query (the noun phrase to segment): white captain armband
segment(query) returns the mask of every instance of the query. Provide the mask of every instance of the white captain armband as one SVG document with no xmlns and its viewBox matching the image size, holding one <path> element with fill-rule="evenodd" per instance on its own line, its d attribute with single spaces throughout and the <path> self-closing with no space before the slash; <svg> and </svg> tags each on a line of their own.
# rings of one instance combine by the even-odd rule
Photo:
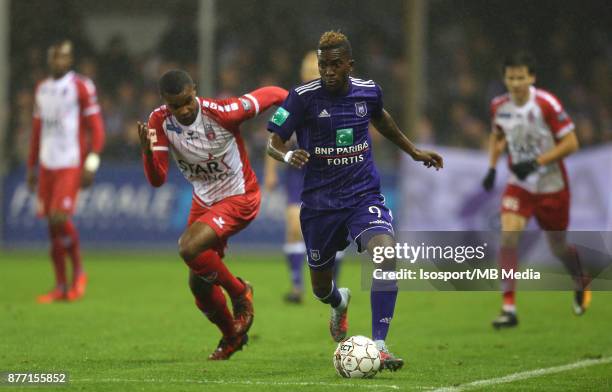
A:
<svg viewBox="0 0 612 392">
<path fill-rule="evenodd" d="M 98 154 L 91 152 L 93 153 L 89 153 L 84 163 L 84 167 L 87 171 L 91 172 L 95 172 L 98 170 L 100 163 L 100 158 Z"/>
<path fill-rule="evenodd" d="M 284 156 L 283 158 L 284 162 L 289 163 L 294 153 L 294 151 L 288 151 Z"/>
</svg>

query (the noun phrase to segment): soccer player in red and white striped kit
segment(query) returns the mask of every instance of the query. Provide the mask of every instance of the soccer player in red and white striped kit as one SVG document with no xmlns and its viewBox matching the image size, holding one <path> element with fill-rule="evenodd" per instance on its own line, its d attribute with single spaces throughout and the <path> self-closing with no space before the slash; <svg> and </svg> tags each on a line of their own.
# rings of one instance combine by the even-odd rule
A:
<svg viewBox="0 0 612 392">
<path fill-rule="evenodd" d="M 488 191 L 493 188 L 496 174 L 496 164 L 502 153 L 507 150 L 511 173 L 501 201 L 501 239 L 500 264 L 504 270 L 516 270 L 518 266 L 518 247 L 521 234 L 525 229 L 530 218 L 534 217 L 541 228 L 545 231 L 551 250 L 567 269 L 575 283 L 574 311 L 578 316 L 585 312 L 591 301 L 590 279 L 583 269 L 575 247 L 567 242 L 566 233 L 569 223 L 570 197 L 569 182 L 564 162 L 565 158 L 579 149 L 574 123 L 565 111 L 560 101 L 550 92 L 535 87 L 536 76 L 534 58 L 528 52 L 517 52 L 505 58 L 502 69 L 504 83 L 509 93 L 496 97 L 491 104 L 492 130 L 489 143 L 489 169 L 482 186 Z M 518 322 L 515 300 L 515 279 L 505 279 L 502 283 L 503 301 L 501 314 L 492 323 L 495 328 L 516 327 Z"/>
<path fill-rule="evenodd" d="M 217 348 L 208 358 L 212 360 L 226 360 L 248 342 L 247 333 L 253 321 L 253 289 L 249 283 L 232 275 L 222 260 L 228 238 L 246 227 L 257 215 L 260 204 L 260 193 L 256 177 L 250 165 L 240 130 L 241 123 L 272 106 L 281 104 L 287 95 L 287 91 L 278 87 L 264 87 L 238 97 L 219 100 L 197 97 L 194 83 L 190 75 L 181 70 L 170 70 L 162 75 L 159 81 L 159 91 L 165 104 L 152 112 L 147 124 L 139 123 L 138 128 L 146 177 L 153 186 L 160 187 L 166 180 L 170 153 L 184 176 L 193 186 L 193 199 L 187 227 L 178 242 L 179 254 L 190 269 L 189 282 L 197 307 L 220 329 L 222 336 Z M 233 315 L 228 308 L 222 288 L 227 292 L 232 301 Z"/>
<path fill-rule="evenodd" d="M 60 40 L 51 45 L 48 50 L 48 64 L 51 75 L 36 86 L 32 135 L 26 177 L 27 186 L 32 192 L 37 188 L 37 213 L 48 220 L 51 248 L 50 252 L 56 279 L 56 286 L 48 293 L 37 297 L 38 303 L 49 303 L 61 300 L 76 300 L 84 295 L 87 279 L 82 267 L 78 231 L 71 219 L 75 209 L 79 188 L 91 186 L 100 162 L 99 156 L 104 144 L 104 128 L 96 93 L 96 88 L 91 80 L 72 71 L 73 55 L 72 43 L 67 40 Z M 71 258 L 73 269 L 72 284 L 68 288 L 66 273 L 66 254 Z"/>
</svg>

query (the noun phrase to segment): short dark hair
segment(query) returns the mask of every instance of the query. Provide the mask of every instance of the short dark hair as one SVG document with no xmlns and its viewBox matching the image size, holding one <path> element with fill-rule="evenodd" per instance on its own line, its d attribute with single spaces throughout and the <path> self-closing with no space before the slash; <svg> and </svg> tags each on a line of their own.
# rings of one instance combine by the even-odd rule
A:
<svg viewBox="0 0 612 392">
<path fill-rule="evenodd" d="M 530 53 L 526 51 L 518 51 L 511 54 L 507 55 L 504 59 L 502 66 L 502 74 L 505 74 L 506 68 L 511 67 L 519 67 L 523 66 L 527 67 L 529 74 L 535 75 L 536 71 L 536 62 L 534 56 Z"/>
<path fill-rule="evenodd" d="M 352 50 L 350 42 L 346 36 L 342 33 L 338 31 L 328 31 L 323 33 L 319 40 L 318 49 L 321 50 L 338 49 L 336 48 L 345 49 L 350 58 L 352 55 Z"/>
<path fill-rule="evenodd" d="M 186 72 L 182 70 L 177 69 L 173 69 L 164 73 L 160 78 L 158 83 L 159 91 L 161 95 L 175 95 L 179 94 L 188 86 L 193 86 L 194 83 L 190 75 Z"/>
</svg>

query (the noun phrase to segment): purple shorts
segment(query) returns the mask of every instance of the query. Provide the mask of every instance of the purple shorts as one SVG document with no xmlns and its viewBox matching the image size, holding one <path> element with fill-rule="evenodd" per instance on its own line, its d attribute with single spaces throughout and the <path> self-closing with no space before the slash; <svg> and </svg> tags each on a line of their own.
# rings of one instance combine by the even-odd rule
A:
<svg viewBox="0 0 612 392">
<path fill-rule="evenodd" d="M 304 171 L 302 170 L 293 168 L 289 166 L 285 172 L 285 188 L 287 196 L 287 205 L 293 204 L 298 205 L 301 203 L 301 194 L 303 189 L 304 175 Z"/>
<path fill-rule="evenodd" d="M 394 236 L 392 224 L 392 212 L 385 206 L 384 197 L 380 194 L 366 195 L 355 207 L 333 210 L 317 210 L 302 206 L 300 214 L 301 227 L 307 250 L 308 266 L 313 269 L 325 269 L 333 266 L 336 252 L 343 250 L 350 244 L 350 239 L 356 242 L 359 252 L 366 250 L 367 243 L 372 236 L 383 233 Z"/>
</svg>

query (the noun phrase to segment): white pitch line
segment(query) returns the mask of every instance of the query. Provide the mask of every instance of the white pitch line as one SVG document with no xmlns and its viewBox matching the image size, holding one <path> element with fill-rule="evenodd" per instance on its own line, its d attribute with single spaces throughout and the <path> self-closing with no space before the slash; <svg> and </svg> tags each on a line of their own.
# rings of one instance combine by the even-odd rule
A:
<svg viewBox="0 0 612 392">
<path fill-rule="evenodd" d="M 603 364 L 612 363 L 612 357 L 608 357 L 604 358 L 584 360 L 565 365 L 546 368 L 542 368 L 521 372 L 511 374 L 496 378 L 479 380 L 456 386 L 436 388 L 431 392 L 457 392 L 494 385 L 513 382 L 537 377 L 545 375 L 563 372 Z"/>
<path fill-rule="evenodd" d="M 317 382 L 312 382 L 268 381 L 230 380 L 210 380 L 204 379 L 200 380 L 188 379 L 136 379 L 104 378 L 98 379 L 86 378 L 82 379 L 70 379 L 69 382 L 82 383 L 100 382 L 103 383 L 149 383 L 158 384 L 173 383 L 196 384 L 240 385 L 261 386 L 292 386 L 296 387 L 303 386 L 307 386 L 341 387 L 345 388 L 349 386 L 353 388 L 380 389 L 389 389 L 398 390 L 401 388 L 397 385 L 375 384 L 339 383 Z"/>
</svg>

